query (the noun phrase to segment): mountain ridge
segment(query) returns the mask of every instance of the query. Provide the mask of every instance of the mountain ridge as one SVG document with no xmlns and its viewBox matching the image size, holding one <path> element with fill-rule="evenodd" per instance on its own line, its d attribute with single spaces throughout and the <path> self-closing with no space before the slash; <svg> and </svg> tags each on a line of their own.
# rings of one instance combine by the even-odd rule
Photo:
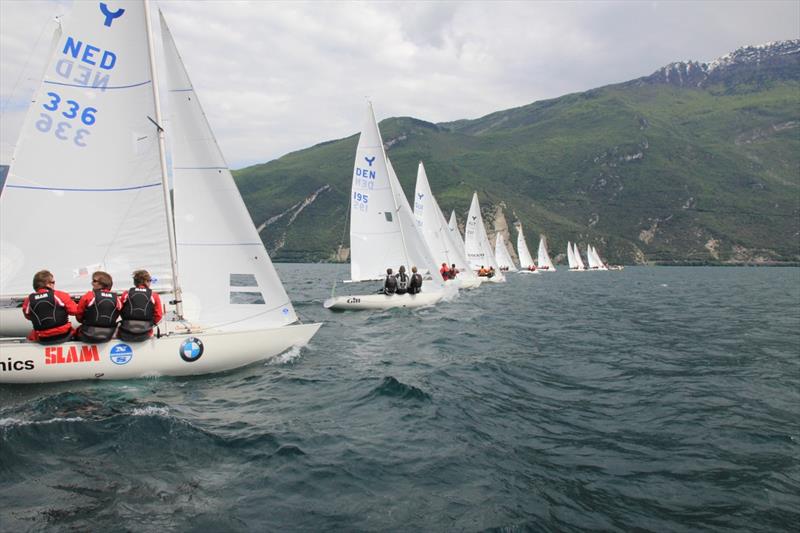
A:
<svg viewBox="0 0 800 533">
<path fill-rule="evenodd" d="M 672 63 L 645 77 L 490 113 L 482 117 L 434 124 L 414 117 L 387 118 L 380 124 L 385 146 L 407 195 L 413 194 L 417 162 L 424 161 L 433 190 L 447 216 L 452 208 L 462 220 L 473 191 L 478 191 L 490 233 L 494 233 L 497 207 L 513 223 L 497 225 L 508 241 L 513 242 L 512 226 L 521 221 L 530 240 L 537 233 L 547 233 L 553 254 L 558 256 L 568 240 L 594 245 L 609 261 L 627 263 L 774 263 L 799 261 L 800 211 L 800 39 L 741 48 L 710 63 Z M 353 158 L 358 135 L 323 143 L 234 173 L 257 225 L 327 185 L 291 224 L 281 221 L 263 226 L 262 238 L 277 261 L 311 261 L 342 260 L 346 255 L 348 202 Z M 696 72 L 678 82 L 668 71 L 678 64 Z"/>
</svg>

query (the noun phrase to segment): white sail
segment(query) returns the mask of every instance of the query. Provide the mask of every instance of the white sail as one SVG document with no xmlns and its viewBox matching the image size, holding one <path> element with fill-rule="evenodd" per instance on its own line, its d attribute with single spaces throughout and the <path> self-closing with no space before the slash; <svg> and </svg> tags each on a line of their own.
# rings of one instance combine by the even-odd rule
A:
<svg viewBox="0 0 800 533">
<path fill-rule="evenodd" d="M 463 262 L 463 266 L 457 264 L 458 268 L 463 271 L 471 271 L 470 265 L 466 253 L 464 241 L 459 229 L 455 213 L 455 211 L 452 211 L 448 222 L 448 229 L 450 233 L 450 238 L 451 242 L 455 247 L 459 256 Z"/>
<path fill-rule="evenodd" d="M 470 266 L 473 271 L 479 270 L 482 266 L 486 268 L 492 267 L 496 270 L 495 280 L 504 280 L 504 276 L 500 271 L 490 244 L 487 235 L 480 211 L 480 206 L 478 200 L 477 193 L 474 192 L 467 220 L 465 234 L 465 248 L 467 257 L 470 263 Z"/>
<path fill-rule="evenodd" d="M 383 279 L 387 268 L 397 269 L 401 265 L 415 265 L 422 270 L 432 270 L 432 276 L 439 276 L 434 261 L 416 228 L 412 212 L 384 150 L 380 134 L 371 103 L 367 107 L 367 114 L 357 147 L 352 180 L 350 240 L 351 248 L 351 281 L 361 281 Z"/>
<path fill-rule="evenodd" d="M 495 258 L 500 269 L 514 272 L 518 270 L 515 266 L 507 248 L 505 240 L 499 231 L 496 235 L 495 254 Z"/>
<path fill-rule="evenodd" d="M 146 268 L 154 278 L 153 289 L 163 290 L 171 288 L 171 266 L 160 163 L 154 99 L 143 3 L 129 2 L 120 7 L 99 2 L 76 2 L 64 21 L 61 34 L 24 123 L 0 202 L 0 297 L 22 296 L 30 293 L 33 273 L 44 268 L 54 272 L 58 289 L 79 295 L 89 289 L 89 275 L 98 269 L 110 272 L 118 287 L 128 287 L 133 269 Z"/>
<path fill-rule="evenodd" d="M 607 268 L 599 256 L 599 255 L 594 247 L 589 244 L 587 250 L 587 255 L 589 262 L 589 268 L 596 270 L 607 270 Z"/>
<path fill-rule="evenodd" d="M 250 217 L 212 132 L 165 21 L 162 15 L 161 25 L 166 64 L 171 118 L 169 130 L 172 152 L 176 235 L 186 318 L 203 324 L 207 327 L 219 327 L 226 330 L 255 329 L 285 325 L 297 321 L 297 316 Z"/>
<path fill-rule="evenodd" d="M 567 253 L 569 268 L 571 270 L 577 270 L 577 262 L 575 259 L 571 241 L 568 241 L 567 248 Z"/>
<path fill-rule="evenodd" d="M 556 270 L 549 256 L 547 245 L 546 237 L 544 235 L 540 235 L 540 239 L 538 249 L 538 254 L 537 260 L 539 269 L 546 272 L 552 272 L 556 271 Z"/>
<path fill-rule="evenodd" d="M 534 262 L 527 245 L 523 232 L 521 224 L 518 226 L 517 243 L 517 251 L 520 263 L 520 268 L 524 270 L 530 269 L 531 267 L 535 266 Z"/>
<path fill-rule="evenodd" d="M 414 215 L 417 225 L 434 257 L 437 265 L 443 262 L 449 266 L 455 259 L 455 254 L 450 243 L 447 226 L 442 224 L 441 212 L 431 189 L 423 163 L 419 161 L 414 198 Z"/>
<path fill-rule="evenodd" d="M 582 260 L 577 243 L 573 243 L 573 256 L 576 262 L 577 268 L 579 270 L 585 270 L 586 267 Z"/>
</svg>

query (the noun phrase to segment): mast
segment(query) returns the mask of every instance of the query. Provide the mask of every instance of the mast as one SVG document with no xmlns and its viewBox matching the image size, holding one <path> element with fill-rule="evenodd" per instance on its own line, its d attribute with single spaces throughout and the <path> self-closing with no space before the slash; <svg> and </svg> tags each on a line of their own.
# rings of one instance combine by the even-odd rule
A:
<svg viewBox="0 0 800 533">
<path fill-rule="evenodd" d="M 181 291 L 178 276 L 177 253 L 174 225 L 168 180 L 164 131 L 161 125 L 162 121 L 158 85 L 157 70 L 156 66 L 153 35 L 151 27 L 151 20 L 149 0 L 144 0 L 144 8 L 150 65 L 155 111 L 154 123 L 157 129 L 162 187 L 165 205 L 165 217 L 166 215 L 172 274 L 175 309 L 178 319 L 183 319 L 183 313 Z"/>
</svg>

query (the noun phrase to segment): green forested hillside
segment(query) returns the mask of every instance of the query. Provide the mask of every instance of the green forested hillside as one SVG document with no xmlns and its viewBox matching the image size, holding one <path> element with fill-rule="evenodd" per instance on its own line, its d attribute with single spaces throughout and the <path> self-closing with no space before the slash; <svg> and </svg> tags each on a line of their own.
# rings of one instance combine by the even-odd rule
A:
<svg viewBox="0 0 800 533">
<path fill-rule="evenodd" d="M 563 253 L 567 240 L 595 244 L 610 262 L 780 262 L 800 259 L 800 42 L 781 43 L 780 52 L 750 48 L 721 66 L 675 63 L 648 77 L 494 113 L 479 119 L 436 124 L 410 118 L 389 118 L 380 124 L 385 145 L 407 195 L 413 195 L 418 160 L 424 162 L 434 193 L 446 215 L 453 208 L 462 223 L 473 191 L 478 191 L 487 225 L 491 232 L 497 206 L 501 208 L 507 222 L 521 221 L 532 246 L 537 233 L 547 233 L 553 255 Z M 270 221 L 260 233 L 275 260 L 296 261 L 335 260 L 339 244 L 348 245 L 346 220 L 357 134 L 345 139 L 328 142 L 234 173 L 256 225 Z M 759 54 L 756 68 L 751 56 Z"/>
</svg>

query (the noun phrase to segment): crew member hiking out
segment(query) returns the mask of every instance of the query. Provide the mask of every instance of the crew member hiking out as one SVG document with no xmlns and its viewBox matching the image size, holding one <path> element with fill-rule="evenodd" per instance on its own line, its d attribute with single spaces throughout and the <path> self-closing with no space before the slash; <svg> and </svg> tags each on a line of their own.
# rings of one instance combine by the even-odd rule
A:
<svg viewBox="0 0 800 533">
<path fill-rule="evenodd" d="M 153 326 L 161 321 L 163 314 L 162 305 L 159 295 L 150 289 L 151 277 L 146 270 L 138 270 L 133 273 L 133 280 L 134 286 L 122 295 L 121 321 L 118 333 L 119 338 L 128 342 L 136 342 L 145 340 L 153 334 Z"/>
<path fill-rule="evenodd" d="M 28 340 L 37 341 L 42 344 L 55 344 L 68 340 L 73 335 L 73 328 L 69 321 L 69 315 L 77 315 L 77 306 L 68 293 L 54 289 L 55 281 L 53 274 L 47 270 L 41 270 L 34 275 L 32 284 L 35 291 L 25 298 L 22 308 L 25 317 L 32 322 L 33 329 L 27 337 Z"/>
<path fill-rule="evenodd" d="M 391 268 L 388 268 L 386 272 L 387 273 L 382 290 L 380 291 L 387 295 L 395 294 L 397 287 L 397 282 L 395 277 Z"/>
<path fill-rule="evenodd" d="M 108 273 L 101 271 L 97 271 L 92 274 L 92 289 L 83 296 L 79 302 L 76 317 L 82 324 L 76 331 L 75 338 L 84 342 L 96 343 L 105 342 L 111 339 L 116 330 L 117 322 L 122 305 L 119 296 L 111 290 L 113 283 L 112 277 Z"/>
<path fill-rule="evenodd" d="M 408 294 L 418 294 L 421 290 L 422 285 L 423 281 L 422 275 L 418 273 L 418 270 L 416 266 L 412 266 L 412 276 L 411 274 L 408 290 Z"/>
<path fill-rule="evenodd" d="M 404 265 L 400 265 L 398 273 L 395 277 L 397 281 L 397 287 L 396 294 L 404 294 L 408 292 L 409 277 L 406 273 Z"/>
</svg>

